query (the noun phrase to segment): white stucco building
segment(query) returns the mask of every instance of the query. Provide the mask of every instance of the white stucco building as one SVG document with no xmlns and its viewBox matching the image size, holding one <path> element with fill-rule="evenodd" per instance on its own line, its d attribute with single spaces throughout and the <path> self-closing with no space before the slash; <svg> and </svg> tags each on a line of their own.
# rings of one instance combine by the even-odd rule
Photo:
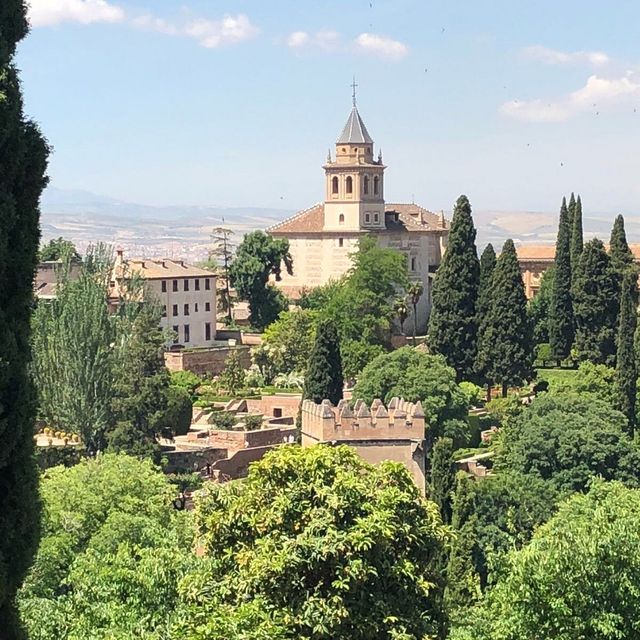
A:
<svg viewBox="0 0 640 640">
<path fill-rule="evenodd" d="M 162 308 L 161 327 L 173 330 L 175 336 L 174 343 L 189 347 L 204 347 L 213 345 L 216 337 L 216 275 L 210 271 L 186 264 L 181 260 L 134 258 L 125 260 L 122 251 L 118 249 L 116 259 L 116 278 L 126 277 L 130 274 L 136 273 L 145 279 L 146 285 L 158 300 Z"/>
<path fill-rule="evenodd" d="M 358 111 L 354 96 L 353 107 L 346 123 L 336 143 L 333 156 L 330 152 L 323 167 L 325 200 L 266 230 L 272 235 L 288 238 L 293 259 L 293 276 L 283 272 L 281 282 L 277 283 L 288 298 L 295 300 L 302 288 L 318 286 L 343 275 L 351 266 L 350 254 L 356 250 L 358 239 L 363 234 L 374 234 L 381 246 L 395 248 L 406 256 L 410 279 L 423 283 L 424 293 L 418 306 L 418 324 L 421 331 L 425 329 L 431 303 L 431 282 L 445 249 L 449 228 L 443 214 L 436 214 L 414 203 L 389 203 L 385 201 L 384 165 L 381 152 L 374 154 L 374 144 Z"/>
</svg>

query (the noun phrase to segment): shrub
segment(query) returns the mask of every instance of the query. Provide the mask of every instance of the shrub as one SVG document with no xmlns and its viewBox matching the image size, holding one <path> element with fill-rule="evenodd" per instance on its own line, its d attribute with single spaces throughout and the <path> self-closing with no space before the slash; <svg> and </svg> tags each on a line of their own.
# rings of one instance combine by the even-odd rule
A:
<svg viewBox="0 0 640 640">
<path fill-rule="evenodd" d="M 217 429 L 222 430 L 232 430 L 236 423 L 235 415 L 233 413 L 225 411 L 214 411 L 209 417 L 208 421 Z"/>
</svg>

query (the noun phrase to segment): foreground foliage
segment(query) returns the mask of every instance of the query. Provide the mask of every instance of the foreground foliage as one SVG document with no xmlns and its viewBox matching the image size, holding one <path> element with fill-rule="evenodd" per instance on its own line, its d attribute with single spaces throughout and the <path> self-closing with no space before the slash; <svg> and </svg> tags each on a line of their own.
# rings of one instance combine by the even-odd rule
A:
<svg viewBox="0 0 640 640">
<path fill-rule="evenodd" d="M 443 620 L 440 579 L 436 561 L 448 536 L 440 520 L 436 506 L 421 499 L 411 477 L 401 464 L 386 462 L 375 468 L 365 463 L 350 448 L 318 446 L 308 449 L 286 447 L 270 454 L 252 467 L 246 482 L 211 487 L 197 505 L 196 520 L 207 562 L 182 582 L 181 590 L 188 607 L 183 611 L 174 637 L 185 640 L 262 639 L 364 640 L 392 638 L 408 640 L 442 636 Z"/>
</svg>

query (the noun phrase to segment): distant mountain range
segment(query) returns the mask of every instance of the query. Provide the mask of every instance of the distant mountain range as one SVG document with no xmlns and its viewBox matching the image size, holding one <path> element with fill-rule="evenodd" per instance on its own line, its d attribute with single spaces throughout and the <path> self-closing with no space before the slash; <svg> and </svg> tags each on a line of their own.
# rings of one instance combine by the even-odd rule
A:
<svg viewBox="0 0 640 640">
<path fill-rule="evenodd" d="M 181 257 L 191 261 L 201 260 L 206 257 L 211 229 L 223 225 L 232 229 L 238 241 L 244 233 L 267 227 L 294 214 L 294 210 L 255 207 L 179 206 L 152 206 L 127 202 L 81 190 L 70 190 L 50 187 L 43 193 L 41 226 L 44 241 L 54 237 L 63 236 L 73 241 L 82 252 L 87 245 L 100 241 L 123 247 L 129 255 Z M 478 210 L 473 213 L 478 232 L 477 244 L 481 248 L 491 241 L 497 250 L 508 237 L 521 244 L 549 244 L 554 243 L 557 225 L 557 213 L 547 212 Z M 607 241 L 615 214 L 588 214 L 584 218 L 585 237 L 589 238 L 595 235 Z M 640 242 L 640 217 L 625 216 L 628 237 L 630 242 Z"/>
</svg>

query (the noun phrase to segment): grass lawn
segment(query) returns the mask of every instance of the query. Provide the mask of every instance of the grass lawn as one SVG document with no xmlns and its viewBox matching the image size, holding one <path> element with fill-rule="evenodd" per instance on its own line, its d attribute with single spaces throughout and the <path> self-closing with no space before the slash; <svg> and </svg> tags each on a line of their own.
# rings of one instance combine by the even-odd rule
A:
<svg viewBox="0 0 640 640">
<path fill-rule="evenodd" d="M 579 371 L 576 369 L 548 369 L 538 368 L 536 371 L 538 380 L 545 380 L 549 383 L 550 387 L 555 387 L 563 383 L 572 381 L 579 375 Z"/>
</svg>

